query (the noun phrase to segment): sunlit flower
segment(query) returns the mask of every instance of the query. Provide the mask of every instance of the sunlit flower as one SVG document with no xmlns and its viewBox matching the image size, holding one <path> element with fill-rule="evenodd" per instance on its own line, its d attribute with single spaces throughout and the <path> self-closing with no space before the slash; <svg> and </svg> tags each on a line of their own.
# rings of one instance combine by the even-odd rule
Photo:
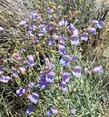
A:
<svg viewBox="0 0 109 117">
<path fill-rule="evenodd" d="M 59 22 L 59 26 L 67 26 L 68 24 L 68 22 L 64 20 L 62 20 Z"/>
<path fill-rule="evenodd" d="M 58 47 L 60 55 L 66 55 L 67 53 L 65 46 L 61 44 L 59 44 Z"/>
<path fill-rule="evenodd" d="M 66 82 L 62 81 L 60 85 L 60 89 L 65 93 L 69 92 L 68 91 L 68 88 Z"/>
<path fill-rule="evenodd" d="M 98 66 L 94 68 L 91 70 L 93 74 L 94 73 L 103 73 L 104 71 L 102 66 L 100 66 L 102 65 Z"/>
<path fill-rule="evenodd" d="M 43 36 L 48 32 L 47 29 L 46 25 L 42 24 L 39 26 L 39 28 L 40 30 L 38 34 L 39 36 Z"/>
<path fill-rule="evenodd" d="M 97 28 L 89 27 L 91 28 L 87 28 L 87 31 L 93 35 L 96 35 L 97 34 L 96 29 Z"/>
<path fill-rule="evenodd" d="M 46 82 L 49 83 L 53 83 L 55 78 L 55 73 L 52 71 L 51 71 L 47 74 L 46 78 Z"/>
<path fill-rule="evenodd" d="M 25 94 L 26 93 L 26 89 L 21 87 L 17 90 L 16 89 L 16 94 L 19 96 L 21 96 Z"/>
<path fill-rule="evenodd" d="M 79 33 L 79 30 L 75 28 L 73 32 L 73 37 L 78 37 Z"/>
<path fill-rule="evenodd" d="M 34 104 L 30 104 L 26 111 L 26 112 L 27 115 L 31 115 L 35 110 L 36 109 L 36 105 Z"/>
<path fill-rule="evenodd" d="M 92 20 L 92 22 L 91 22 L 95 27 L 96 28 L 102 29 L 104 26 L 105 25 L 103 21 L 99 20 Z"/>
<path fill-rule="evenodd" d="M 8 81 L 12 78 L 8 76 L 1 76 L 0 78 L 0 82 L 4 83 L 8 83 Z"/>
<path fill-rule="evenodd" d="M 78 46 L 80 44 L 79 37 L 77 36 L 73 36 L 72 34 L 71 40 L 71 44 L 75 46 Z"/>
<path fill-rule="evenodd" d="M 27 22 L 23 20 L 24 21 L 22 21 L 17 25 L 19 26 L 26 27 L 27 26 Z"/>
<path fill-rule="evenodd" d="M 88 39 L 88 33 L 83 33 L 81 36 L 81 40 L 83 41 L 87 41 Z"/>
<path fill-rule="evenodd" d="M 48 110 L 50 111 L 47 112 L 47 116 L 57 115 L 58 114 L 58 110 L 56 108 L 52 108 Z"/>
<path fill-rule="evenodd" d="M 64 66 L 70 66 L 71 58 L 70 56 L 66 55 L 64 56 L 60 59 L 60 64 Z"/>
<path fill-rule="evenodd" d="M 0 32 L 3 32 L 5 29 L 4 28 L 0 26 Z"/>
<path fill-rule="evenodd" d="M 73 32 L 75 30 L 75 26 L 71 23 L 70 24 L 68 27 L 69 30 Z"/>
<path fill-rule="evenodd" d="M 34 87 L 35 86 L 35 82 L 30 82 L 28 85 L 29 90 L 30 89 Z"/>
<path fill-rule="evenodd" d="M 39 95 L 37 93 L 33 93 L 27 96 L 29 97 L 27 97 L 32 103 L 36 104 L 37 103 L 39 99 Z"/>
<path fill-rule="evenodd" d="M 44 74 L 41 74 L 39 78 L 38 87 L 42 89 L 47 89 L 50 83 L 46 82 L 46 74 L 42 73 Z"/>
<path fill-rule="evenodd" d="M 28 58 L 27 63 L 28 61 L 28 65 L 29 67 L 33 67 L 35 65 L 34 56 L 32 55 L 30 55 L 26 58 Z"/>
<path fill-rule="evenodd" d="M 38 20 L 41 19 L 40 15 L 36 12 L 32 12 L 31 14 L 31 18 L 34 20 Z"/>
<path fill-rule="evenodd" d="M 67 83 L 69 82 L 71 74 L 66 72 L 65 71 L 62 75 L 62 81 L 63 81 Z"/>
<path fill-rule="evenodd" d="M 81 67 L 79 66 L 75 66 L 73 72 L 72 72 L 75 77 L 80 78 L 81 76 Z"/>
</svg>

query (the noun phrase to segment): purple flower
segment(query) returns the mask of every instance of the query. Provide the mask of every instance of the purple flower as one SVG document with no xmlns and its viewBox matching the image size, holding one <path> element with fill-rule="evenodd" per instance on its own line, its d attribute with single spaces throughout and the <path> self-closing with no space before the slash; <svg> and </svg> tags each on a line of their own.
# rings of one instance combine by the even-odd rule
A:
<svg viewBox="0 0 109 117">
<path fill-rule="evenodd" d="M 68 22 L 64 20 L 62 20 L 59 22 L 59 26 L 67 26 L 68 24 Z"/>
<path fill-rule="evenodd" d="M 67 53 L 65 46 L 61 44 L 59 44 L 58 47 L 60 55 L 66 55 Z"/>
<path fill-rule="evenodd" d="M 79 34 L 79 30 L 75 28 L 73 32 L 73 36 L 76 37 L 78 37 Z"/>
<path fill-rule="evenodd" d="M 68 29 L 72 31 L 72 33 L 75 29 L 75 27 L 71 22 L 70 25 L 69 24 Z"/>
<path fill-rule="evenodd" d="M 87 31 L 93 35 L 96 35 L 96 28 L 89 27 L 91 28 L 87 28 Z"/>
<path fill-rule="evenodd" d="M 81 40 L 83 41 L 87 41 L 88 39 L 88 33 L 83 33 L 81 36 Z"/>
<path fill-rule="evenodd" d="M 25 94 L 26 93 L 26 89 L 21 87 L 17 90 L 16 89 L 16 94 L 19 96 L 21 96 Z"/>
<path fill-rule="evenodd" d="M 77 36 L 73 36 L 72 34 L 71 40 L 71 44 L 75 46 L 78 46 L 80 44 L 79 37 Z"/>
<path fill-rule="evenodd" d="M 47 29 L 46 25 L 41 24 L 39 27 L 40 30 L 38 34 L 39 36 L 43 36 L 47 33 Z"/>
<path fill-rule="evenodd" d="M 27 116 L 28 115 L 31 115 L 35 110 L 36 109 L 36 105 L 32 104 L 30 104 L 26 111 Z"/>
<path fill-rule="evenodd" d="M 18 25 L 18 26 L 27 27 L 27 22 L 23 20 L 24 21 L 21 21 Z"/>
<path fill-rule="evenodd" d="M 67 83 L 69 82 L 71 74 L 66 72 L 65 71 L 62 75 L 62 81 L 63 81 Z"/>
<path fill-rule="evenodd" d="M 36 30 L 36 26 L 35 25 L 31 25 L 33 26 L 29 27 L 29 31 L 35 31 Z"/>
<path fill-rule="evenodd" d="M 100 66 L 102 65 L 98 66 L 92 69 L 91 71 L 94 73 L 103 73 L 104 71 L 102 66 Z"/>
<path fill-rule="evenodd" d="M 3 32 L 4 30 L 4 28 L 0 26 L 0 32 Z"/>
<path fill-rule="evenodd" d="M 55 41 L 52 39 L 48 39 L 48 45 L 51 46 L 55 44 Z"/>
<path fill-rule="evenodd" d="M 31 37 L 35 37 L 32 31 L 30 30 L 28 30 L 28 35 Z"/>
<path fill-rule="evenodd" d="M 47 116 L 57 115 L 58 114 L 58 110 L 56 108 L 52 108 L 48 110 L 50 111 L 47 112 Z"/>
<path fill-rule="evenodd" d="M 69 92 L 68 91 L 68 90 L 66 82 L 62 81 L 60 85 L 60 89 L 65 93 Z"/>
<path fill-rule="evenodd" d="M 64 55 L 60 60 L 60 64 L 62 64 L 64 66 L 70 66 L 71 58 L 69 55 Z"/>
<path fill-rule="evenodd" d="M 50 83 L 46 82 L 46 73 L 45 75 L 44 73 L 40 75 L 40 80 L 38 84 L 38 88 L 39 87 L 42 89 L 47 89 Z"/>
<path fill-rule="evenodd" d="M 81 67 L 79 66 L 75 66 L 73 72 L 72 72 L 75 77 L 80 78 L 81 76 Z"/>
<path fill-rule="evenodd" d="M 78 62 L 78 57 L 77 56 L 73 56 L 72 59 L 73 62 L 76 63 Z"/>
<path fill-rule="evenodd" d="M 8 81 L 12 78 L 8 76 L 1 76 L 0 78 L 0 82 L 4 83 L 8 83 Z"/>
<path fill-rule="evenodd" d="M 91 22 L 95 27 L 96 28 L 102 29 L 104 26 L 105 25 L 103 21 L 99 20 L 101 21 L 97 20 L 92 20 L 92 22 Z"/>
<path fill-rule="evenodd" d="M 37 103 L 39 99 L 39 95 L 37 93 L 33 93 L 27 96 L 29 97 L 27 97 L 32 103 L 36 104 Z"/>
<path fill-rule="evenodd" d="M 32 12 L 31 14 L 31 18 L 34 20 L 36 20 L 41 19 L 41 18 L 37 12 Z"/>
<path fill-rule="evenodd" d="M 46 82 L 49 83 L 53 83 L 54 82 L 55 74 L 53 71 L 51 71 L 47 74 L 46 78 Z"/>
<path fill-rule="evenodd" d="M 33 67 L 35 65 L 34 56 L 32 55 L 30 55 L 26 58 L 28 58 L 28 65 L 29 67 Z"/>
<path fill-rule="evenodd" d="M 30 82 L 28 85 L 29 90 L 30 89 L 34 87 L 35 86 L 35 82 Z"/>
</svg>

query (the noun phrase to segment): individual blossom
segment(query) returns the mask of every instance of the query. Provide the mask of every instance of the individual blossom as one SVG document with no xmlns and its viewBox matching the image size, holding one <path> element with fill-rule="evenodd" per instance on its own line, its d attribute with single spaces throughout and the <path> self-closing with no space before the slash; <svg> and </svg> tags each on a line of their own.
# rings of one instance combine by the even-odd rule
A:
<svg viewBox="0 0 109 117">
<path fill-rule="evenodd" d="M 55 117 L 58 113 L 58 109 L 54 108 L 50 108 L 48 112 L 47 111 L 47 116 L 50 116 L 55 115 Z"/>
<path fill-rule="evenodd" d="M 70 79 L 71 74 L 67 72 L 63 72 L 65 73 L 62 73 L 61 77 L 62 75 L 62 81 L 65 81 L 63 82 L 68 83 Z"/>
<path fill-rule="evenodd" d="M 46 82 L 46 74 L 44 73 L 42 73 L 39 78 L 38 87 L 42 89 L 47 89 L 50 83 Z"/>
<path fill-rule="evenodd" d="M 81 36 L 81 40 L 84 41 L 88 41 L 88 33 L 83 33 Z"/>
<path fill-rule="evenodd" d="M 62 81 L 60 84 L 60 89 L 65 93 L 69 92 L 68 91 L 68 88 L 66 82 Z"/>
<path fill-rule="evenodd" d="M 78 37 L 79 33 L 79 31 L 76 27 L 73 32 L 73 36 L 72 34 L 73 37 Z"/>
<path fill-rule="evenodd" d="M 53 46 L 55 43 L 55 41 L 51 38 L 52 39 L 48 39 L 48 44 L 49 46 Z"/>
<path fill-rule="evenodd" d="M 98 29 L 102 29 L 104 26 L 105 25 L 103 21 L 99 20 L 92 20 L 92 22 L 91 22 L 97 30 L 98 27 Z"/>
<path fill-rule="evenodd" d="M 47 29 L 46 25 L 42 24 L 39 26 L 39 30 L 40 30 L 38 34 L 39 36 L 43 36 L 48 32 Z"/>
<path fill-rule="evenodd" d="M 69 24 L 68 28 L 72 33 L 75 29 L 75 27 L 71 22 L 70 25 Z"/>
<path fill-rule="evenodd" d="M 72 57 L 72 61 L 75 63 L 79 62 L 78 61 L 78 57 L 75 55 L 73 56 Z"/>
<path fill-rule="evenodd" d="M 9 76 L 4 76 L 4 75 L 0 77 L 0 82 L 4 83 L 8 83 L 8 81 L 12 78 Z"/>
<path fill-rule="evenodd" d="M 18 26 L 27 27 L 27 22 L 24 20 L 22 21 L 18 24 Z"/>
<path fill-rule="evenodd" d="M 32 55 L 28 55 L 27 58 L 28 58 L 27 61 L 28 65 L 30 68 L 34 66 L 35 65 L 34 56 Z"/>
<path fill-rule="evenodd" d="M 35 82 L 31 82 L 28 84 L 28 88 L 31 89 L 35 86 Z"/>
<path fill-rule="evenodd" d="M 41 20 L 41 16 L 36 12 L 32 12 L 31 15 L 31 19 L 35 20 L 33 21 L 37 20 Z"/>
<path fill-rule="evenodd" d="M 36 104 L 39 100 L 39 95 L 36 93 L 31 93 L 33 94 L 29 94 L 27 97 L 32 103 Z"/>
<path fill-rule="evenodd" d="M 67 53 L 65 46 L 61 44 L 58 45 L 58 50 L 60 55 L 66 55 Z"/>
<path fill-rule="evenodd" d="M 21 87 L 17 90 L 16 89 L 16 94 L 19 96 L 21 96 L 25 94 L 26 93 L 26 89 Z"/>
<path fill-rule="evenodd" d="M 66 20 L 62 19 L 59 23 L 58 25 L 61 26 L 67 26 L 68 24 L 68 22 Z"/>
<path fill-rule="evenodd" d="M 26 115 L 30 115 L 29 116 L 35 111 L 36 107 L 36 105 L 32 103 L 33 104 L 30 104 L 26 110 Z"/>
<path fill-rule="evenodd" d="M 71 44 L 75 46 L 78 46 L 80 44 L 79 37 L 77 36 L 73 36 L 72 34 L 71 40 Z"/>
<path fill-rule="evenodd" d="M 71 57 L 69 55 L 65 55 L 61 57 L 63 58 L 60 59 L 60 64 L 67 67 L 70 66 L 71 61 Z"/>
<path fill-rule="evenodd" d="M 75 77 L 80 78 L 81 76 L 81 67 L 79 66 L 75 66 L 72 73 Z"/>
<path fill-rule="evenodd" d="M 0 26 L 0 32 L 3 32 L 5 29 L 4 28 Z"/>
<path fill-rule="evenodd" d="M 36 26 L 34 25 L 33 25 L 29 27 L 29 31 L 35 31 L 36 30 Z"/>
<path fill-rule="evenodd" d="M 47 74 L 46 78 L 46 82 L 49 83 L 54 83 L 55 75 L 56 74 L 52 71 L 51 71 Z"/>
<path fill-rule="evenodd" d="M 35 37 L 35 34 L 34 36 L 33 31 L 29 30 L 28 31 L 28 35 L 31 37 Z"/>
<path fill-rule="evenodd" d="M 102 66 L 101 65 L 96 67 L 95 67 L 90 71 L 95 74 L 96 73 L 103 73 L 104 71 Z"/>
<path fill-rule="evenodd" d="M 88 30 L 87 31 L 93 35 L 96 35 L 97 34 L 96 29 L 97 28 L 90 27 L 86 29 Z"/>
</svg>

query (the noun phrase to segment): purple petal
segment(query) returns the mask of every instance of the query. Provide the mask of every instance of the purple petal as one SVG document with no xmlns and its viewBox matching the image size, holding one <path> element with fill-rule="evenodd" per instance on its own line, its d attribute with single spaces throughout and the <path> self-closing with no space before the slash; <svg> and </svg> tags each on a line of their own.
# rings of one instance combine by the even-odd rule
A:
<svg viewBox="0 0 109 117">
<path fill-rule="evenodd" d="M 16 91 L 16 94 L 19 96 L 21 96 L 26 93 L 26 89 L 21 87 Z"/>
<path fill-rule="evenodd" d="M 4 83 L 8 83 L 8 81 L 12 78 L 8 76 L 1 76 L 0 78 L 0 82 Z"/>
<path fill-rule="evenodd" d="M 29 115 L 30 115 L 35 111 L 36 107 L 34 104 L 30 104 L 26 111 L 26 114 Z"/>
<path fill-rule="evenodd" d="M 28 94 L 28 98 L 32 103 L 36 104 L 37 103 L 39 99 L 39 95 L 37 93 L 33 93 L 29 95 Z"/>
</svg>

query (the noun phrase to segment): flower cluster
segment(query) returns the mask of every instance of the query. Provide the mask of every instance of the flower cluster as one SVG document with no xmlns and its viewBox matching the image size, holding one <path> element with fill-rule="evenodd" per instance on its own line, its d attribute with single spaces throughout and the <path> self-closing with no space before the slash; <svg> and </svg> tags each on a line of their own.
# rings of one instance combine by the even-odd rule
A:
<svg viewBox="0 0 109 117">
<path fill-rule="evenodd" d="M 0 65 L 0 83 L 7 83 L 7 85 L 9 81 L 14 82 L 17 84 L 17 88 L 16 93 L 19 98 L 24 97 L 27 101 L 29 106 L 26 110 L 26 115 L 30 115 L 35 111 L 36 107 L 36 106 L 40 100 L 40 93 L 43 93 L 43 91 L 49 90 L 50 86 L 53 86 L 57 77 L 61 77 L 61 81 L 59 78 L 57 84 L 59 85 L 56 84 L 62 92 L 67 93 L 68 91 L 68 85 L 72 78 L 76 79 L 82 78 L 83 72 L 83 67 L 79 59 L 82 59 L 80 55 L 81 55 L 78 48 L 81 47 L 81 43 L 85 43 L 89 41 L 90 39 L 90 35 L 93 36 L 97 35 L 97 31 L 101 30 L 104 26 L 104 22 L 100 20 L 92 20 L 87 28 L 83 29 L 82 31 L 78 29 L 78 27 L 73 20 L 71 21 L 67 20 L 67 18 L 63 17 L 61 13 L 62 13 L 62 9 L 60 9 L 57 5 L 57 10 L 53 8 L 49 8 L 49 7 L 45 10 L 45 14 L 49 17 L 45 18 L 45 15 L 41 14 L 41 11 L 32 11 L 29 16 L 29 20 L 23 20 L 18 23 L 18 28 L 25 31 L 27 33 L 25 34 L 26 40 L 21 41 L 21 45 L 26 45 L 23 47 L 19 47 L 19 49 L 14 50 L 13 54 L 7 59 L 10 68 L 9 75 L 6 75 L 7 71 L 4 72 L 4 66 Z M 99 66 L 94 68 L 90 70 L 87 70 L 88 74 L 90 72 L 94 74 L 99 73 L 103 73 L 104 71 L 101 65 Z M 52 109 L 51 107 L 47 113 L 47 116 L 52 116 L 52 115 L 56 116 L 59 112 L 57 108 L 53 107 Z M 39 62 L 40 56 L 43 56 L 43 65 L 39 65 Z M 6 30 L 4 28 L 0 26 L 0 33 L 2 33 Z M 72 113 L 75 113 L 76 110 L 72 110 Z M 59 66 L 59 70 L 58 72 L 56 71 Z M 17 80 L 20 80 L 21 82 L 17 82 Z M 35 86 L 35 90 L 33 90 L 34 88 Z"/>
</svg>

